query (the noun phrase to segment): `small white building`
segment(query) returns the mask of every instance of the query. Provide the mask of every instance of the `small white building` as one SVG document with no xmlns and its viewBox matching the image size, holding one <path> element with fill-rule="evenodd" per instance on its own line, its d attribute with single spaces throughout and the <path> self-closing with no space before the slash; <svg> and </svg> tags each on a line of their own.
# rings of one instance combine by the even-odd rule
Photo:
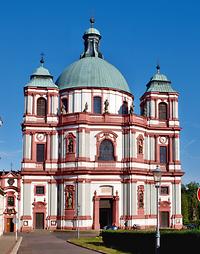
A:
<svg viewBox="0 0 200 254">
<path fill-rule="evenodd" d="M 21 199 L 20 211 L 22 223 L 21 227 L 22 231 L 30 231 L 37 228 L 52 229 L 74 229 L 78 226 L 82 229 L 97 229 L 102 228 L 106 225 L 111 224 L 124 228 L 125 222 L 130 229 L 134 224 L 138 224 L 142 228 L 156 227 L 156 193 L 152 171 L 158 164 L 162 171 L 159 206 L 161 227 L 182 228 L 181 201 L 181 179 L 183 172 L 181 168 L 180 155 L 179 137 L 180 130 L 178 114 L 178 93 L 172 88 L 171 83 L 165 75 L 160 73 L 160 69 L 158 65 L 156 72 L 147 84 L 146 90 L 140 99 L 141 114 L 137 115 L 134 111 L 134 97 L 125 79 L 119 70 L 105 60 L 99 50 L 100 32 L 93 27 L 95 21 L 91 18 L 91 27 L 83 34 L 84 44 L 84 51 L 78 60 L 65 69 L 54 84 L 52 75 L 44 66 L 44 58 L 41 59 L 41 64 L 31 76 L 30 81 L 24 88 L 25 109 L 22 126 L 23 140 L 23 154 L 20 191 Z"/>
<path fill-rule="evenodd" d="M 0 236 L 3 234 L 4 230 L 4 214 L 3 216 L 4 208 L 4 193 L 1 187 L 0 188 Z"/>
<path fill-rule="evenodd" d="M 21 199 L 20 194 L 21 180 L 21 176 L 19 172 L 15 172 L 11 171 L 12 172 L 1 172 L 0 177 L 0 185 L 3 191 L 4 195 L 3 197 L 1 196 L 2 205 L 0 209 L 0 214 L 2 215 L 1 219 L 2 219 L 0 224 L 1 228 L 2 226 L 3 232 L 14 232 L 18 229 L 20 229 L 20 224 L 15 224 L 14 221 L 17 220 L 19 221 L 20 217 L 20 201 Z"/>
</svg>

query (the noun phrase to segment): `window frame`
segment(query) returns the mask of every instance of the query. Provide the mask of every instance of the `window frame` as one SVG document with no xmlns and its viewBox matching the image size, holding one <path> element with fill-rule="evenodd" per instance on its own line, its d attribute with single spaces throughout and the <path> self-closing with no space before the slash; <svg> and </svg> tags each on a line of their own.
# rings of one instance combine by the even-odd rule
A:
<svg viewBox="0 0 200 254">
<path fill-rule="evenodd" d="M 100 96 L 94 96 L 93 99 L 93 113 L 96 114 L 102 114 L 102 97 Z M 95 109 L 95 99 L 99 99 L 100 101 L 100 105 L 98 105 L 100 109 L 100 112 L 97 112 Z"/>
<path fill-rule="evenodd" d="M 127 115 L 128 113 L 128 102 L 127 101 L 123 101 L 122 106 L 122 115 Z M 125 107 L 125 105 L 126 105 L 126 106 Z"/>
<path fill-rule="evenodd" d="M 36 196 L 44 196 L 46 194 L 46 190 L 45 185 L 35 185 L 34 190 L 35 197 Z M 37 188 L 39 187 L 43 187 L 44 192 L 42 193 L 37 193 Z"/>
<path fill-rule="evenodd" d="M 167 148 L 169 147 L 165 146 L 161 145 L 160 147 L 159 145 L 159 160 L 160 164 L 166 165 L 168 162 L 169 161 L 168 156 L 168 149 Z M 165 149 L 165 159 L 166 160 L 162 161 L 163 156 L 162 149 L 164 148 L 163 152 Z"/>
<path fill-rule="evenodd" d="M 36 162 L 39 163 L 44 163 L 46 159 L 46 147 L 45 143 L 36 143 Z M 44 160 L 40 160 L 38 159 L 40 155 L 39 156 L 38 151 L 39 147 L 38 149 L 39 146 L 43 146 L 43 157 L 42 155 L 43 159 Z"/>
<path fill-rule="evenodd" d="M 168 104 L 165 102 L 160 102 L 158 105 L 158 116 L 159 120 L 164 121 L 166 121 L 168 118 Z M 164 109 L 163 111 L 164 108 L 161 108 L 161 106 L 165 106 L 165 111 Z"/>
<path fill-rule="evenodd" d="M 15 206 L 15 197 L 10 195 L 7 197 L 7 207 L 11 207 Z M 11 202 L 10 198 L 11 199 L 12 198 L 12 203 L 8 203 Z"/>
<path fill-rule="evenodd" d="M 116 160 L 115 153 L 115 147 L 112 141 L 113 140 L 111 140 L 107 138 L 106 138 L 104 139 L 103 139 L 99 145 L 99 149 L 98 160 L 104 162 L 110 161 L 114 161 Z M 110 156 L 110 159 L 103 159 L 101 152 L 102 151 L 101 148 L 102 144 L 106 142 L 107 140 L 112 146 L 112 160 Z M 106 158 L 105 156 L 104 158 Z M 107 154 L 108 156 L 108 153 Z"/>
<path fill-rule="evenodd" d="M 45 117 L 47 114 L 47 101 L 44 97 L 40 97 L 37 99 L 37 103 L 36 105 L 37 109 L 36 113 L 38 117 Z M 44 105 L 39 105 L 41 104 L 38 104 L 42 102 L 44 102 Z M 45 108 L 42 108 L 43 107 Z"/>
</svg>

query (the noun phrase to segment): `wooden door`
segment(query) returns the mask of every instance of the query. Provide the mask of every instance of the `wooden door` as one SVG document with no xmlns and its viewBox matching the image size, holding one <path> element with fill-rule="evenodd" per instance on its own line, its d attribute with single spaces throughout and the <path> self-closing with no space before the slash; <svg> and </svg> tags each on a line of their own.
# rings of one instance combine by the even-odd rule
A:
<svg viewBox="0 0 200 254">
<path fill-rule="evenodd" d="M 36 229 L 44 229 L 44 213 L 36 213 L 35 217 L 36 215 Z"/>
<path fill-rule="evenodd" d="M 6 221 L 6 232 L 14 232 L 14 226 L 13 219 L 11 218 L 7 218 Z"/>
<path fill-rule="evenodd" d="M 168 228 L 169 226 L 169 212 L 165 211 L 167 212 L 164 211 L 160 213 L 161 217 L 161 225 L 160 226 L 164 228 Z"/>
</svg>

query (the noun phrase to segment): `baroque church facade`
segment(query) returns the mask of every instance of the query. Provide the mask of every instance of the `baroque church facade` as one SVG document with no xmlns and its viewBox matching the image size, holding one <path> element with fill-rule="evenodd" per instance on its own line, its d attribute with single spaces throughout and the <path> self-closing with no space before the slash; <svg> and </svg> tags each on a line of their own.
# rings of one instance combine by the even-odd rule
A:
<svg viewBox="0 0 200 254">
<path fill-rule="evenodd" d="M 17 213 L 20 220 L 19 227 L 21 231 L 30 231 L 38 228 L 49 229 L 93 229 L 97 230 L 107 225 L 115 225 L 122 228 L 126 225 L 130 229 L 135 223 L 141 228 L 156 227 L 156 190 L 152 171 L 158 166 L 162 172 L 162 178 L 159 190 L 159 201 L 160 227 L 182 228 L 181 201 L 181 178 L 183 174 L 180 161 L 180 129 L 178 114 L 178 94 L 172 87 L 171 82 L 161 71 L 158 65 L 156 72 L 147 84 L 146 89 L 140 100 L 141 115 L 137 115 L 134 111 L 134 97 L 125 79 L 119 70 L 105 60 L 99 48 L 101 34 L 94 26 L 94 20 L 91 18 L 91 27 L 83 34 L 84 46 L 84 51 L 78 60 L 65 69 L 54 84 L 53 78 L 48 69 L 44 67 L 44 58 L 40 60 L 40 65 L 31 76 L 29 81 L 24 88 L 24 94 L 25 106 L 22 127 L 23 139 L 23 155 L 21 172 L 16 175 L 10 173 L 0 177 L 4 187 L 15 200 L 14 213 L 5 213 L 5 219 L 9 219 Z M 12 178 L 16 180 L 17 188 L 7 181 Z M 9 192 L 9 187 L 14 189 Z"/>
</svg>

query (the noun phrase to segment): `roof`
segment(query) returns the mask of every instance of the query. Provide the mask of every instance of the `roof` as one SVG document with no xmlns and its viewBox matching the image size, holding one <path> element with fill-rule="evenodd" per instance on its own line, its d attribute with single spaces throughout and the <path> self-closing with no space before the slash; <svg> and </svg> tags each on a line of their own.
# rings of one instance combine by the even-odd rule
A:
<svg viewBox="0 0 200 254">
<path fill-rule="evenodd" d="M 161 66 L 157 65 L 157 73 L 155 73 L 153 77 L 150 80 L 146 86 L 147 86 L 146 92 L 169 92 L 167 93 L 173 92 L 171 93 L 177 92 L 172 88 L 171 83 L 171 82 L 172 81 L 168 80 L 167 76 L 161 73 L 160 72 L 160 67 Z"/>
<path fill-rule="evenodd" d="M 60 89 L 84 87 L 110 88 L 121 90 L 130 93 L 129 87 L 125 79 L 118 69 L 103 59 L 98 57 L 85 57 L 73 63 L 63 71 L 57 80 L 56 83 Z"/>
<path fill-rule="evenodd" d="M 53 81 L 53 77 L 50 73 L 48 69 L 47 69 L 42 66 L 41 66 L 37 68 L 35 72 L 31 75 L 30 80 L 25 86 L 25 87 L 29 86 L 34 87 L 44 87 L 57 88 L 56 84 Z"/>
</svg>

